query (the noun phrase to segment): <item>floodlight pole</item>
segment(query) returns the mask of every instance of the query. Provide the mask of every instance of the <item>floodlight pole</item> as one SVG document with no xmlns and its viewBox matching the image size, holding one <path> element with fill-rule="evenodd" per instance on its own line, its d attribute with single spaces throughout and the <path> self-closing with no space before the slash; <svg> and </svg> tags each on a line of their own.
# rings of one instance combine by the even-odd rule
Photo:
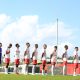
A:
<svg viewBox="0 0 80 80">
<path fill-rule="evenodd" d="M 58 17 L 57 20 L 57 55 L 58 55 L 58 40 L 59 36 L 58 31 Z M 58 56 L 57 56 L 57 57 L 58 57 Z"/>
</svg>

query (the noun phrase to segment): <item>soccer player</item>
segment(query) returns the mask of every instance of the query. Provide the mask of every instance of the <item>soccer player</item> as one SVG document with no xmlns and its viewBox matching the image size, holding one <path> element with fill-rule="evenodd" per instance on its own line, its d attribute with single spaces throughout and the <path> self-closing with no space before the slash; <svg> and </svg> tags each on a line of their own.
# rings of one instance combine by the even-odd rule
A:
<svg viewBox="0 0 80 80">
<path fill-rule="evenodd" d="M 28 74 L 28 67 L 30 60 L 30 51 L 29 46 L 30 48 L 30 43 L 26 43 L 26 47 L 27 47 L 24 53 L 24 74 Z"/>
<path fill-rule="evenodd" d="M 64 47 L 65 51 L 62 56 L 63 62 L 63 75 L 66 75 L 67 64 L 68 54 L 67 56 L 68 45 L 65 45 Z"/>
<path fill-rule="evenodd" d="M 20 61 L 19 62 L 20 58 L 19 60 L 20 56 L 20 50 L 19 49 L 20 45 L 18 43 L 14 46 L 17 48 L 15 54 L 15 60 L 14 64 L 15 62 L 14 72 L 17 74 L 19 74 L 19 69 L 18 68 Z"/>
<path fill-rule="evenodd" d="M 76 76 L 76 70 L 78 67 L 78 47 L 75 47 L 74 56 L 73 55 L 74 61 L 73 59 L 74 65 L 74 71 L 73 76 Z"/>
<path fill-rule="evenodd" d="M 0 43 L 0 65 L 2 61 L 1 62 L 2 58 L 2 43 Z"/>
<path fill-rule="evenodd" d="M 52 75 L 54 75 L 54 69 L 57 59 L 57 46 L 54 46 L 54 50 L 50 56 L 51 66 L 52 64 L 51 71 Z"/>
<path fill-rule="evenodd" d="M 35 44 L 35 48 L 33 53 L 32 54 L 32 64 L 33 62 L 32 70 L 32 75 L 36 74 L 35 73 L 35 69 L 37 64 L 37 57 L 38 53 L 37 48 L 38 48 L 38 44 Z"/>
<path fill-rule="evenodd" d="M 10 49 L 12 46 L 11 42 L 7 48 L 6 52 L 4 56 L 5 56 L 5 63 L 6 65 L 5 70 L 5 74 L 8 74 L 8 68 L 10 61 Z"/>
<path fill-rule="evenodd" d="M 45 44 L 44 43 L 43 48 L 44 50 L 41 57 L 42 63 L 42 75 L 46 74 L 45 73 L 46 61 L 46 53 L 47 45 Z"/>
</svg>

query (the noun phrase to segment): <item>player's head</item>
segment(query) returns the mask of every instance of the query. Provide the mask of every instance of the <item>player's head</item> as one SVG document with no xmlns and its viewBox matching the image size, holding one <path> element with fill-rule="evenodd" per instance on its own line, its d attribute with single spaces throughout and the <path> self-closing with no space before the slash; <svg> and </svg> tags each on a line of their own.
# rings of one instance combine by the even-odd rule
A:
<svg viewBox="0 0 80 80">
<path fill-rule="evenodd" d="M 44 43 L 43 48 L 46 49 L 47 47 L 46 43 L 45 45 Z"/>
<path fill-rule="evenodd" d="M 75 50 L 78 51 L 78 47 L 75 47 Z"/>
<path fill-rule="evenodd" d="M 35 44 L 35 48 L 37 49 L 38 48 L 38 44 Z"/>
<path fill-rule="evenodd" d="M 0 43 L 0 47 L 2 47 L 2 43 Z"/>
<path fill-rule="evenodd" d="M 68 50 L 68 45 L 66 45 L 64 46 L 65 50 Z"/>
<path fill-rule="evenodd" d="M 15 45 L 18 49 L 20 46 L 17 42 Z"/>
<path fill-rule="evenodd" d="M 57 50 L 57 46 L 54 46 L 54 50 Z"/>
<path fill-rule="evenodd" d="M 27 42 L 26 45 L 29 49 L 30 46 L 30 43 Z"/>
<path fill-rule="evenodd" d="M 8 47 L 9 48 L 13 47 L 12 46 L 11 42 Z"/>
</svg>

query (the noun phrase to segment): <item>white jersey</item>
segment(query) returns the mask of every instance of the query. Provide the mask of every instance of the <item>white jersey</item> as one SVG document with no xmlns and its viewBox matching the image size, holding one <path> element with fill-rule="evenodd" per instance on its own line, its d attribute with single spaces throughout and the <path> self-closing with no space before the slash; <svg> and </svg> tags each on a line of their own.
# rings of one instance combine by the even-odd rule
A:
<svg viewBox="0 0 80 80">
<path fill-rule="evenodd" d="M 42 60 L 46 60 L 46 50 L 44 50 L 44 52 L 42 54 Z"/>
<path fill-rule="evenodd" d="M 63 61 L 67 61 L 68 57 L 67 52 L 66 50 L 63 54 Z"/>
<path fill-rule="evenodd" d="M 52 55 L 51 60 L 51 62 L 56 62 L 57 60 L 57 52 L 54 51 L 51 55 Z"/>
<path fill-rule="evenodd" d="M 10 50 L 11 49 L 7 48 L 5 56 L 5 58 L 10 58 Z"/>
<path fill-rule="evenodd" d="M 74 63 L 78 63 L 78 52 L 74 51 Z"/>
<path fill-rule="evenodd" d="M 24 54 L 24 58 L 26 59 L 30 59 L 30 52 L 29 48 L 27 48 Z"/>
<path fill-rule="evenodd" d="M 15 59 L 19 59 L 20 57 L 20 52 L 18 48 L 15 53 Z"/>
<path fill-rule="evenodd" d="M 38 53 L 37 49 L 34 51 L 33 60 L 37 60 L 37 57 Z"/>
</svg>

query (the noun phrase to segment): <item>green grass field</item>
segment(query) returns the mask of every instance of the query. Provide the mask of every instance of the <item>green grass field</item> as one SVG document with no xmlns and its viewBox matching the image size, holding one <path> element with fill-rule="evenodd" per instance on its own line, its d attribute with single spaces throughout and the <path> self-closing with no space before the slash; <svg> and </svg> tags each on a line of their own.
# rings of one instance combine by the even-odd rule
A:
<svg viewBox="0 0 80 80">
<path fill-rule="evenodd" d="M 71 76 L 59 76 L 61 75 L 57 76 L 52 76 L 48 75 L 44 76 L 38 75 L 22 75 L 10 74 L 6 75 L 4 74 L 0 74 L 0 80 L 80 80 L 80 76 L 73 76 L 75 77 Z"/>
</svg>

